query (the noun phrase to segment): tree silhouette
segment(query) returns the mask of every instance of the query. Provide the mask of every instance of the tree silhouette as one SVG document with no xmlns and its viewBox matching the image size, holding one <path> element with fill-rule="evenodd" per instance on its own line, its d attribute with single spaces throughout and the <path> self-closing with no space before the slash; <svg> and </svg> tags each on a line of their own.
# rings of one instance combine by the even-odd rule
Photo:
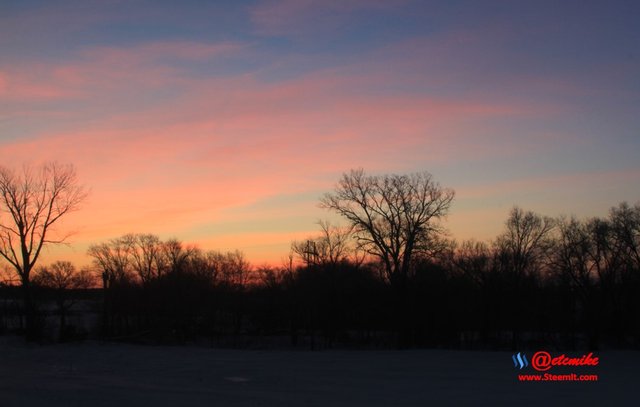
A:
<svg viewBox="0 0 640 407">
<path fill-rule="evenodd" d="M 624 202 L 610 210 L 610 215 L 611 223 L 614 233 L 615 244 L 620 254 L 624 259 L 625 263 L 627 269 L 631 269 L 640 270 L 640 204 L 637 204 L 632 207 L 628 203 Z"/>
<path fill-rule="evenodd" d="M 345 262 L 351 258 L 358 264 L 363 262 L 362 254 L 351 244 L 353 240 L 350 227 L 343 227 L 332 225 L 330 221 L 321 221 L 317 222 L 321 229 L 321 234 L 316 237 L 306 239 L 302 241 L 294 241 L 291 245 L 291 249 L 307 266 L 312 265 L 330 266 L 335 267 L 339 264 Z"/>
<path fill-rule="evenodd" d="M 115 317 L 114 312 L 117 301 L 116 296 L 116 289 L 124 286 L 128 286 L 132 278 L 129 240 L 121 237 L 110 240 L 104 243 L 91 245 L 86 253 L 93 258 L 93 262 L 96 268 L 100 273 L 103 289 L 102 331 L 103 335 L 108 335 L 112 333 Z"/>
<path fill-rule="evenodd" d="M 164 264 L 162 257 L 163 247 L 160 240 L 157 236 L 150 234 L 130 234 L 120 237 L 128 247 L 128 252 L 130 259 L 130 263 L 132 267 L 141 280 L 143 284 L 147 284 L 152 279 L 158 276 L 163 272 Z"/>
<path fill-rule="evenodd" d="M 608 318 L 603 323 L 607 325 L 608 331 L 614 334 L 619 342 L 623 342 L 624 332 L 631 326 L 637 326 L 638 317 L 640 313 L 640 302 L 638 298 L 638 292 L 640 288 L 640 203 L 632 206 L 623 201 L 616 207 L 611 208 L 608 219 L 592 219 L 588 226 L 593 240 L 592 257 L 594 263 L 602 298 L 601 306 Z"/>
<path fill-rule="evenodd" d="M 93 277 L 87 269 L 83 269 L 78 272 L 73 264 L 67 261 L 57 261 L 49 266 L 36 269 L 33 279 L 34 284 L 52 290 L 57 308 L 57 312 L 59 316 L 59 340 L 63 341 L 69 337 L 67 328 L 66 319 L 67 315 L 75 303 L 72 291 L 77 290 L 90 288 L 93 284 Z"/>
<path fill-rule="evenodd" d="M 520 279 L 526 274 L 535 272 L 540 263 L 545 257 L 545 252 L 551 247 L 551 233 L 556 226 L 556 221 L 551 218 L 539 215 L 531 211 L 525 211 L 518 207 L 513 207 L 505 224 L 507 230 L 495 240 L 498 248 L 505 257 L 509 269 L 516 280 Z"/>
<path fill-rule="evenodd" d="M 454 191 L 443 187 L 433 181 L 431 174 L 424 172 L 405 175 L 368 175 L 360 168 L 344 174 L 332 193 L 325 194 L 321 201 L 321 206 L 337 213 L 348 221 L 359 244 L 370 254 L 378 258 L 382 263 L 388 279 L 392 284 L 403 284 L 409 273 L 414 253 L 427 251 L 432 248 L 432 244 L 442 230 L 436 222 L 447 214 L 454 197 Z"/>
<path fill-rule="evenodd" d="M 35 319 L 35 310 L 30 289 L 31 273 L 38 260 L 43 247 L 48 244 L 64 243 L 68 236 L 53 236 L 52 228 L 62 217 L 78 208 L 87 195 L 85 188 L 79 185 L 74 167 L 70 165 L 61 165 L 57 163 L 49 163 L 35 169 L 25 165 L 21 173 L 0 166 L 0 256 L 10 263 L 18 275 L 22 285 L 26 315 L 26 328 L 28 337 L 32 337 L 36 334 Z"/>
<path fill-rule="evenodd" d="M 405 175 L 367 175 L 360 169 L 344 174 L 332 193 L 325 194 L 321 201 L 321 206 L 338 213 L 347 220 L 360 247 L 380 261 L 384 276 L 393 289 L 393 313 L 398 347 L 410 346 L 412 315 L 406 311 L 413 307 L 408 295 L 409 291 L 408 284 L 411 269 L 418 253 L 425 259 L 438 244 L 444 229 L 436 222 L 447 214 L 455 195 L 453 190 L 442 187 L 432 179 L 431 174 L 424 172 Z"/>
<path fill-rule="evenodd" d="M 506 230 L 495 241 L 500 270 L 504 273 L 508 284 L 509 290 L 506 294 L 510 299 L 511 306 L 512 344 L 513 349 L 518 349 L 521 331 L 526 323 L 525 309 L 531 304 L 526 298 L 531 291 L 533 282 L 540 276 L 540 271 L 549 251 L 552 247 L 552 232 L 556 226 L 556 221 L 551 218 L 539 215 L 531 211 L 525 211 L 518 207 L 513 207 L 505 224 Z"/>
</svg>

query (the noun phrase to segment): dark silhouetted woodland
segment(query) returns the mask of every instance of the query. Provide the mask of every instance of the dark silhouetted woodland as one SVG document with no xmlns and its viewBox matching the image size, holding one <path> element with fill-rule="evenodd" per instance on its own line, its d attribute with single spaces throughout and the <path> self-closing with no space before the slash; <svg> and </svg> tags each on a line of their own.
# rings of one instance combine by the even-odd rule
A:
<svg viewBox="0 0 640 407">
<path fill-rule="evenodd" d="M 325 221 L 319 222 L 319 234 L 291 244 L 291 252 L 281 266 L 252 266 L 240 252 L 205 251 L 177 240 L 163 240 L 151 234 L 130 234 L 92 245 L 87 252 L 93 260 L 92 267 L 79 270 L 65 261 L 37 268 L 33 262 L 12 258 L 5 237 L 2 255 L 9 260 L 0 294 L 0 331 L 25 333 L 27 328 L 44 340 L 78 340 L 88 337 L 153 344 L 208 344 L 214 346 L 249 348 L 297 347 L 302 349 L 427 347 L 473 349 L 523 349 L 543 346 L 548 349 L 597 349 L 603 347 L 637 348 L 640 344 L 640 205 L 618 204 L 601 218 L 547 217 L 514 206 L 506 219 L 502 233 L 491 242 L 451 240 L 442 224 L 453 203 L 454 192 L 437 184 L 428 173 L 372 176 L 358 170 L 344 174 L 333 191 L 321 197 L 321 205 L 344 220 L 338 225 Z M 4 236 L 11 236 L 13 225 L 3 223 Z M 11 213 L 4 197 L 2 211 Z M 11 174 L 2 173 L 5 185 Z"/>
</svg>

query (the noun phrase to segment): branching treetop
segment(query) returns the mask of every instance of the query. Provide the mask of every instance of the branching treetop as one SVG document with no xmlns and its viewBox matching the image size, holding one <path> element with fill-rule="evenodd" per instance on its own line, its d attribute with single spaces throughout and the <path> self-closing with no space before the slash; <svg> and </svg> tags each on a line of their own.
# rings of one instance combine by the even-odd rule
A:
<svg viewBox="0 0 640 407">
<path fill-rule="evenodd" d="M 70 165 L 61 165 L 57 163 L 49 163 L 36 169 L 26 166 L 20 173 L 4 167 L 0 167 L 0 256 L 7 260 L 16 270 L 23 280 L 28 280 L 29 274 L 45 245 L 51 243 L 63 243 L 68 236 L 60 236 L 55 238 L 51 236 L 51 227 L 66 214 L 77 209 L 87 195 L 86 189 L 79 185 L 74 167 Z"/>
<path fill-rule="evenodd" d="M 321 201 L 321 206 L 336 212 L 346 219 L 352 227 L 360 244 L 371 254 L 378 257 L 382 261 L 389 276 L 399 273 L 406 275 L 414 252 L 429 249 L 429 244 L 441 230 L 435 221 L 446 215 L 454 198 L 454 191 L 441 186 L 433 180 L 431 174 L 424 172 L 402 175 L 367 175 L 360 169 L 344 174 L 333 192 L 325 194 Z"/>
</svg>

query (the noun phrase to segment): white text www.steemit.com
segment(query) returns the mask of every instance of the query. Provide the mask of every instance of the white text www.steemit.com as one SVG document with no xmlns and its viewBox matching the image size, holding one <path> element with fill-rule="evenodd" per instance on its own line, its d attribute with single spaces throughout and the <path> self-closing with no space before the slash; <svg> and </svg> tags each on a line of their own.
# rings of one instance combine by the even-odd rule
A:
<svg viewBox="0 0 640 407">
<path fill-rule="evenodd" d="M 557 374 L 546 373 L 542 374 L 524 374 L 518 375 L 518 380 L 521 381 L 598 381 L 599 378 L 597 374 L 578 375 L 574 373 L 570 374 Z"/>
</svg>

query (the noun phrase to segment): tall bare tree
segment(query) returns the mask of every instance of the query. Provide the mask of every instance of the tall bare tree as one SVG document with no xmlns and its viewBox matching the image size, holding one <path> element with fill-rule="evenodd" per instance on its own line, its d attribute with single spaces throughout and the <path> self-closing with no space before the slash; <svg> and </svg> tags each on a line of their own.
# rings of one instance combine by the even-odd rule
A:
<svg viewBox="0 0 640 407">
<path fill-rule="evenodd" d="M 388 279 L 392 282 L 405 280 L 409 273 L 412 261 L 416 252 L 427 252 L 436 238 L 443 230 L 437 221 L 447 214 L 455 195 L 453 190 L 441 187 L 427 171 L 405 175 L 367 175 L 361 168 L 344 174 L 332 193 L 327 193 L 321 200 L 321 206 L 338 213 L 348 221 L 359 244 L 370 254 L 378 258 L 383 265 Z"/>
<path fill-rule="evenodd" d="M 511 211 L 505 225 L 505 231 L 495 240 L 495 248 L 497 253 L 499 267 L 509 282 L 510 307 L 512 331 L 512 349 L 517 349 L 520 343 L 521 332 L 530 321 L 526 321 L 527 301 L 524 297 L 526 293 L 531 291 L 531 279 L 535 280 L 542 275 L 544 263 L 547 259 L 549 251 L 552 247 L 553 238 L 552 233 L 556 227 L 556 221 L 551 218 L 539 215 L 531 211 L 526 211 L 516 206 Z"/>
<path fill-rule="evenodd" d="M 64 243 L 68 235 L 55 235 L 53 228 L 65 215 L 77 209 L 87 196 L 87 191 L 78 181 L 75 169 L 72 165 L 63 165 L 53 162 L 37 168 L 25 166 L 20 173 L 5 167 L 0 167 L 0 256 L 9 262 L 19 276 L 23 288 L 27 322 L 27 334 L 33 334 L 35 311 L 30 291 L 31 272 L 36 264 L 45 245 Z"/>
</svg>

